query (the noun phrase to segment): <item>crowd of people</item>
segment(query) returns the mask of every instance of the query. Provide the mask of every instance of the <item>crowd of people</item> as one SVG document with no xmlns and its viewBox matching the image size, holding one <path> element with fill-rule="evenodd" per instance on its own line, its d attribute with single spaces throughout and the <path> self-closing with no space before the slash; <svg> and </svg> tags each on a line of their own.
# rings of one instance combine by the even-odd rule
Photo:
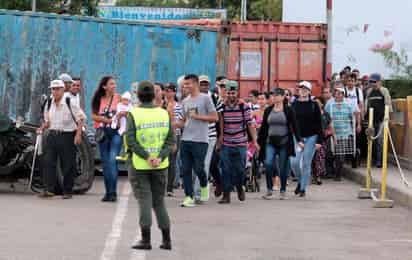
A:
<svg viewBox="0 0 412 260">
<path fill-rule="evenodd" d="M 107 75 L 101 79 L 92 100 L 92 116 L 102 163 L 105 188 L 104 202 L 117 202 L 118 163 L 125 160 L 129 165 L 129 178 L 140 207 L 140 223 L 143 239 L 133 247 L 139 249 L 150 249 L 151 208 L 155 211 L 163 236 L 162 249 L 171 249 L 170 234 L 170 222 L 164 202 L 164 196 L 174 197 L 176 189 L 183 187 L 184 195 L 181 206 L 191 208 L 209 201 L 209 195 L 212 185 L 219 204 L 231 204 L 231 194 L 236 190 L 238 201 L 245 201 L 246 170 L 252 157 L 255 161 L 255 174 L 258 181 L 265 175 L 266 191 L 262 197 L 267 200 L 274 199 L 274 191 L 279 191 L 279 200 L 287 199 L 286 189 L 293 180 L 297 182 L 294 192 L 299 197 L 306 197 L 310 182 L 321 185 L 323 178 L 331 177 L 341 182 L 343 162 L 348 159 L 352 161 L 352 166 L 356 167 L 360 156 L 365 154 L 366 137 L 364 133 L 368 116 L 367 109 L 374 108 L 373 124 L 377 134 L 382 127 L 385 105 L 391 106 L 391 99 L 388 90 L 381 85 L 382 80 L 379 73 L 361 77 L 358 70 L 348 67 L 334 75 L 322 89 L 320 96 L 314 96 L 312 84 L 307 81 L 298 82 L 294 89 L 284 89 L 278 86 L 267 92 L 252 90 L 247 98 L 240 98 L 239 82 L 220 76 L 215 79 L 215 86 L 211 86 L 211 81 L 208 76 L 191 74 L 180 77 L 176 83 L 163 83 L 143 81 L 136 85 L 137 102 L 134 103 L 131 92 L 117 93 L 116 78 Z M 79 133 L 83 130 L 86 117 L 78 101 L 80 88 L 69 75 L 65 74 L 50 85 L 52 92 L 51 107 L 45 111 L 45 121 L 39 132 L 48 128 L 52 135 L 46 146 L 46 153 L 53 162 L 59 156 L 65 174 L 64 197 L 70 199 L 73 180 L 74 157 L 68 153 L 74 152 L 74 145 L 79 143 Z M 382 138 L 378 137 L 374 144 L 373 165 L 382 168 Z M 42 197 L 54 196 L 52 188 L 57 164 L 50 164 L 47 175 L 50 181 Z M 65 98 L 73 101 L 62 102 Z"/>
</svg>

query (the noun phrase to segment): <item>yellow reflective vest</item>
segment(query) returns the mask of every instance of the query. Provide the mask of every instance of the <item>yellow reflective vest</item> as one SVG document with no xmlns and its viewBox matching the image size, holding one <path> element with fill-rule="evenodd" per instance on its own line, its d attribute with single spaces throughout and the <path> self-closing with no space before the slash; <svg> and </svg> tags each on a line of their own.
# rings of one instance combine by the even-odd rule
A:
<svg viewBox="0 0 412 260">
<path fill-rule="evenodd" d="M 170 130 L 169 115 L 167 111 L 161 108 L 145 108 L 139 107 L 137 108 L 133 108 L 130 112 L 134 120 L 136 131 L 136 138 L 138 142 L 151 157 L 158 158 L 162 148 Z M 169 165 L 169 161 L 166 157 L 157 168 L 152 168 L 146 160 L 133 153 L 132 160 L 133 167 L 137 170 L 150 170 L 157 169 L 155 170 L 166 169 Z"/>
</svg>

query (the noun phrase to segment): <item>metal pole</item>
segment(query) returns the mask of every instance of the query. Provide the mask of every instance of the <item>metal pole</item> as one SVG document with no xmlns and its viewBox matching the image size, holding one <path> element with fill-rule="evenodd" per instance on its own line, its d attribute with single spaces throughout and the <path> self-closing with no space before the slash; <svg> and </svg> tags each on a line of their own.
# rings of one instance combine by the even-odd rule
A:
<svg viewBox="0 0 412 260">
<path fill-rule="evenodd" d="M 382 167 L 382 171 L 381 190 L 381 200 L 386 200 L 386 187 L 387 171 L 387 167 L 388 147 L 388 141 L 389 121 L 389 106 L 385 106 L 384 126 L 383 150 Z"/>
<path fill-rule="evenodd" d="M 369 193 L 371 190 L 371 176 L 372 158 L 372 149 L 373 141 L 371 137 L 368 137 L 368 144 L 367 163 L 367 168 L 366 185 L 366 189 Z M 369 111 L 369 123 L 368 125 L 369 129 L 373 128 L 373 108 L 370 108 Z"/>
<path fill-rule="evenodd" d="M 36 0 L 32 0 L 32 12 L 36 12 Z"/>
<path fill-rule="evenodd" d="M 332 1 L 334 0 L 326 0 L 327 2 L 327 25 L 328 29 L 327 46 L 327 60 L 326 71 L 327 77 L 331 77 L 332 73 L 332 43 L 333 23 L 332 5 Z"/>
</svg>

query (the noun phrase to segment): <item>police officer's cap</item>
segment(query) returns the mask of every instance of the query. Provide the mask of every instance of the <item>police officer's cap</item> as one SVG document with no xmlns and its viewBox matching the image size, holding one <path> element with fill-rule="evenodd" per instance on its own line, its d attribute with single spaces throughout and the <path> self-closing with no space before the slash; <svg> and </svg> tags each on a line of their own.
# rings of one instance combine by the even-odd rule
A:
<svg viewBox="0 0 412 260">
<path fill-rule="evenodd" d="M 141 81 L 138 86 L 137 92 L 140 93 L 154 92 L 154 86 L 152 82 L 148 81 Z"/>
</svg>

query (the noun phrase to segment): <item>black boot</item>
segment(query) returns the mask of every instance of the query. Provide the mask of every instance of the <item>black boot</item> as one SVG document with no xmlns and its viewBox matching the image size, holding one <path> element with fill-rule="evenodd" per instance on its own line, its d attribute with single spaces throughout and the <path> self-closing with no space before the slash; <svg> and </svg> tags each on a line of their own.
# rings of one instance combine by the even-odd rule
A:
<svg viewBox="0 0 412 260">
<path fill-rule="evenodd" d="M 229 204 L 231 202 L 230 193 L 231 192 L 223 192 L 223 196 L 221 200 L 217 203 L 222 204 Z"/>
<path fill-rule="evenodd" d="M 162 244 L 160 245 L 160 249 L 169 250 L 171 250 L 172 249 L 170 233 L 170 229 L 169 228 L 167 229 L 162 229 Z"/>
<path fill-rule="evenodd" d="M 242 185 L 238 185 L 240 186 L 237 186 L 237 193 L 239 201 L 245 201 L 245 192 Z"/>
<path fill-rule="evenodd" d="M 299 182 L 295 190 L 295 195 L 301 194 L 300 193 L 300 184 Z"/>
<path fill-rule="evenodd" d="M 151 242 L 151 232 L 150 228 L 142 228 L 141 231 L 142 238 L 136 245 L 132 246 L 133 249 L 144 250 L 150 250 L 152 249 Z"/>
</svg>

